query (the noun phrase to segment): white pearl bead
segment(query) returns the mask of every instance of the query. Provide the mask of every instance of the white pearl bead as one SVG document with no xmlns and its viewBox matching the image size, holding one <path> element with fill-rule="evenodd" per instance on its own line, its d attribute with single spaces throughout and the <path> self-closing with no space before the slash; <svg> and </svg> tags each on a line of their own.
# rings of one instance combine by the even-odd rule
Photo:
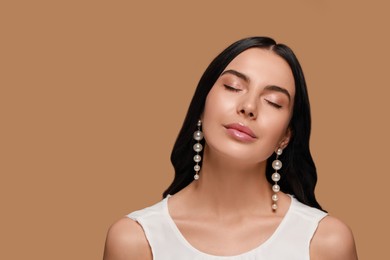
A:
<svg viewBox="0 0 390 260">
<path fill-rule="evenodd" d="M 198 164 L 194 166 L 194 170 L 197 172 L 200 171 L 200 166 Z"/>
<path fill-rule="evenodd" d="M 282 167 L 282 162 L 279 160 L 274 160 L 272 163 L 272 165 L 273 169 L 278 170 L 280 170 Z"/>
<path fill-rule="evenodd" d="M 280 186 L 276 184 L 272 186 L 272 190 L 275 192 L 279 192 L 280 190 Z"/>
<path fill-rule="evenodd" d="M 201 120 L 198 120 L 197 126 L 199 126 L 200 128 L 201 124 Z"/>
<path fill-rule="evenodd" d="M 203 148 L 202 144 L 198 143 L 194 144 L 193 148 L 195 152 L 201 152 Z"/>
<path fill-rule="evenodd" d="M 275 210 L 278 208 L 277 204 L 274 203 L 272 206 L 272 209 Z"/>
<path fill-rule="evenodd" d="M 194 132 L 193 138 L 198 141 L 202 140 L 203 138 L 203 133 L 199 130 L 198 130 Z"/>
<path fill-rule="evenodd" d="M 280 148 L 278 148 L 276 152 L 276 154 L 280 156 L 282 154 L 283 150 Z"/>
<path fill-rule="evenodd" d="M 272 196 L 272 200 L 276 202 L 277 200 L 278 202 L 278 198 L 279 199 L 277 194 L 273 194 Z"/>
<path fill-rule="evenodd" d="M 199 175 L 197 174 L 195 174 L 194 177 L 195 180 L 198 180 L 199 179 Z"/>
<path fill-rule="evenodd" d="M 193 158 L 195 162 L 200 162 L 201 160 L 201 156 L 199 155 L 195 155 L 194 158 Z"/>
<path fill-rule="evenodd" d="M 276 172 L 272 174 L 272 180 L 276 182 L 278 182 L 280 179 L 280 174 Z"/>
</svg>

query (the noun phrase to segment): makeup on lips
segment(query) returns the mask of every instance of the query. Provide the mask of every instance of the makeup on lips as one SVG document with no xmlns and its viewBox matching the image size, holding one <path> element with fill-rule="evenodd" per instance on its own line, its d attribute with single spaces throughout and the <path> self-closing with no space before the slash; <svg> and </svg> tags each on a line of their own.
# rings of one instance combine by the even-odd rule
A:
<svg viewBox="0 0 390 260">
<path fill-rule="evenodd" d="M 235 139 L 239 141 L 246 142 L 252 142 L 256 140 L 257 138 L 255 134 L 253 132 L 249 127 L 247 127 L 241 123 L 234 123 L 223 126 L 226 128 L 228 134 Z"/>
</svg>

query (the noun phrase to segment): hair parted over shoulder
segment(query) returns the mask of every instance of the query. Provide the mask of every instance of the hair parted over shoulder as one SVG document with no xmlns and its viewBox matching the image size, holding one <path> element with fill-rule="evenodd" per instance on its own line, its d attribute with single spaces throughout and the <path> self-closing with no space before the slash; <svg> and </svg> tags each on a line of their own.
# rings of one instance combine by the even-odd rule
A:
<svg viewBox="0 0 390 260">
<path fill-rule="evenodd" d="M 193 134 L 197 127 L 197 123 L 203 111 L 207 95 L 223 71 L 234 58 L 244 51 L 251 48 L 260 48 L 272 51 L 286 61 L 291 68 L 295 83 L 295 98 L 292 117 L 289 125 L 292 135 L 289 143 L 283 152 L 283 170 L 281 170 L 282 178 L 279 183 L 282 191 L 295 196 L 298 200 L 307 205 L 321 209 L 321 207 L 317 201 L 314 192 L 317 180 L 317 174 L 315 165 L 310 152 L 309 142 L 311 129 L 311 118 L 310 107 L 306 84 L 303 72 L 298 60 L 292 50 L 286 45 L 277 43 L 272 38 L 266 37 L 248 37 L 240 40 L 234 43 L 221 52 L 209 65 L 202 76 L 198 84 L 188 110 L 184 121 L 173 148 L 171 155 L 171 161 L 175 170 L 175 176 L 173 181 L 163 194 L 163 198 L 169 194 L 173 195 L 185 187 L 193 181 L 194 170 L 193 155 L 194 157 L 192 146 L 194 145 Z M 274 153 L 267 161 L 266 177 L 272 185 L 271 176 L 273 172 L 271 164 L 275 157 Z M 201 143 L 204 145 L 204 138 Z"/>
</svg>

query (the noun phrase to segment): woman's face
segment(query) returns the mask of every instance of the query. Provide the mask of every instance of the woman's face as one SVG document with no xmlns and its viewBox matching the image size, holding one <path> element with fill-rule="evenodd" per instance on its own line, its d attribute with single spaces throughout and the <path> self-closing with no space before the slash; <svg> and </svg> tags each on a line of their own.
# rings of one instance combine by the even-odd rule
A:
<svg viewBox="0 0 390 260">
<path fill-rule="evenodd" d="M 206 142 L 207 153 L 216 153 L 234 159 L 238 159 L 243 163 L 257 163 L 265 161 L 277 148 L 287 146 L 290 135 L 288 127 L 292 114 L 295 92 L 294 80 L 291 69 L 285 60 L 271 51 L 258 48 L 252 48 L 241 53 L 227 66 L 210 91 L 206 100 L 204 112 L 202 116 L 202 126 Z"/>
</svg>

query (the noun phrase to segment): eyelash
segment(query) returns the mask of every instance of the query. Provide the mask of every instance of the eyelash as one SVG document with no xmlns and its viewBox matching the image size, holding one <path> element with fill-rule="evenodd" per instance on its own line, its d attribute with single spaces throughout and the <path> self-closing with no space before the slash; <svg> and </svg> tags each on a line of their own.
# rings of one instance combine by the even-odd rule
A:
<svg viewBox="0 0 390 260">
<path fill-rule="evenodd" d="M 266 100 L 266 102 L 277 109 L 281 109 L 283 107 L 281 105 L 274 103 L 268 100 Z"/>
<path fill-rule="evenodd" d="M 238 92 L 242 90 L 240 89 L 238 89 L 225 84 L 224 85 L 224 86 L 227 90 L 235 92 Z"/>
<path fill-rule="evenodd" d="M 228 90 L 234 92 L 240 92 L 241 90 L 242 89 L 238 89 L 225 84 L 224 83 L 224 87 Z M 277 109 L 281 109 L 282 107 L 281 105 L 277 104 L 266 99 L 266 102 Z"/>
</svg>

